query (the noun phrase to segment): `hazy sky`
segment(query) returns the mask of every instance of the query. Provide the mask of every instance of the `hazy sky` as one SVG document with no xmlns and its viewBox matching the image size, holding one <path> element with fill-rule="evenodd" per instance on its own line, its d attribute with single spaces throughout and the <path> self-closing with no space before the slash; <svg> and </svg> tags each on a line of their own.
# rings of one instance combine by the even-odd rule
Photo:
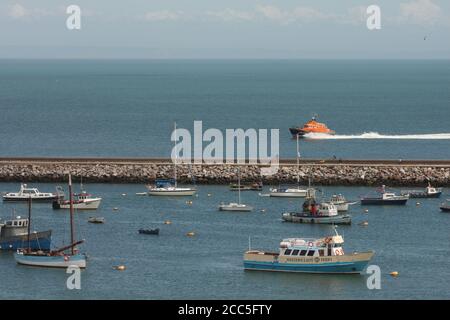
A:
<svg viewBox="0 0 450 320">
<path fill-rule="evenodd" d="M 100 0 L 0 0 L 0 58 L 319 58 L 399 58 L 403 59 L 424 58 L 450 58 L 450 0 L 378 0 L 364 1 L 342 0 L 329 1 L 321 0 L 310 1 L 292 0 L 132 0 L 122 1 Z M 82 12 L 82 30 L 71 31 L 66 28 L 66 7 L 72 4 L 80 5 Z M 369 31 L 366 26 L 366 8 L 373 3 L 381 7 L 382 30 Z"/>
</svg>

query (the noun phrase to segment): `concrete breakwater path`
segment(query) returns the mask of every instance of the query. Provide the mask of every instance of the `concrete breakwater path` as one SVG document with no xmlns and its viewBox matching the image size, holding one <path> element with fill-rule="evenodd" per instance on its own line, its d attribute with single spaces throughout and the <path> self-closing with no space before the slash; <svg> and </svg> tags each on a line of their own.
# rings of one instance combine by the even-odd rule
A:
<svg viewBox="0 0 450 320">
<path fill-rule="evenodd" d="M 158 178 L 172 178 L 174 167 L 170 158 L 33 158 L 0 158 L 0 182 L 64 182 L 69 172 L 73 174 L 75 180 L 82 177 L 85 182 L 124 183 L 149 183 Z M 307 183 L 310 176 L 315 185 L 378 185 L 385 184 L 391 186 L 423 186 L 429 181 L 437 186 L 450 186 L 450 160 L 356 160 L 324 159 L 301 159 L 298 174 L 302 183 Z M 267 176 L 261 176 L 261 168 L 268 165 L 247 163 L 239 164 L 211 164 L 207 163 L 197 164 L 178 163 L 177 167 L 178 179 L 180 183 L 221 184 L 235 183 L 237 179 L 237 169 L 239 165 L 243 183 L 262 180 L 264 184 L 297 183 L 297 168 L 295 159 L 280 159 L 279 169 L 275 174 Z"/>
</svg>

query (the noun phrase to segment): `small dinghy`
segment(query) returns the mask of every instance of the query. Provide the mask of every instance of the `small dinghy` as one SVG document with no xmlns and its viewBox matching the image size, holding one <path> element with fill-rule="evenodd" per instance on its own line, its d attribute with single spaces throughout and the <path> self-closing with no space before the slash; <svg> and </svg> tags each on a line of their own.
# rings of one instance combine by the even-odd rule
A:
<svg viewBox="0 0 450 320">
<path fill-rule="evenodd" d="M 89 217 L 88 222 L 92 223 L 101 224 L 105 222 L 105 218 L 103 217 Z"/>
<path fill-rule="evenodd" d="M 447 203 L 442 203 L 440 207 L 441 211 L 446 212 L 450 212 L 450 199 L 447 199 Z"/>
<path fill-rule="evenodd" d="M 139 229 L 139 234 L 157 235 L 159 235 L 159 228 L 155 228 L 157 229 Z"/>
</svg>

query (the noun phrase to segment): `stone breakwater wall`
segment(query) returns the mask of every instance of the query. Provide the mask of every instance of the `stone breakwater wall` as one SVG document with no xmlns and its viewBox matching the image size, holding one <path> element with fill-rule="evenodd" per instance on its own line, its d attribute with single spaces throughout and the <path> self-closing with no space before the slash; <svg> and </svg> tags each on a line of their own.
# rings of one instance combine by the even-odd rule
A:
<svg viewBox="0 0 450 320">
<path fill-rule="evenodd" d="M 140 163 L 100 162 L 44 162 L 22 161 L 15 162 L 1 161 L 0 166 L 0 182 L 66 182 L 69 171 L 77 182 L 81 176 L 85 182 L 109 183 L 150 183 L 159 178 L 173 178 L 174 166 L 170 162 L 162 163 L 144 162 Z M 424 186 L 428 181 L 437 186 L 450 186 L 450 165 L 412 165 L 326 164 L 316 164 L 301 164 L 299 172 L 301 183 L 306 184 L 310 176 L 314 185 L 361 185 L 372 186 L 384 184 L 391 186 Z M 297 168 L 295 164 L 281 164 L 277 173 L 269 176 L 261 176 L 261 166 L 257 165 L 215 164 L 191 165 L 181 164 L 177 166 L 178 182 L 183 183 L 192 183 L 193 179 L 199 184 L 222 184 L 237 183 L 237 167 L 240 166 L 241 179 L 243 183 L 248 182 L 261 181 L 265 184 L 296 183 L 297 179 Z"/>
</svg>

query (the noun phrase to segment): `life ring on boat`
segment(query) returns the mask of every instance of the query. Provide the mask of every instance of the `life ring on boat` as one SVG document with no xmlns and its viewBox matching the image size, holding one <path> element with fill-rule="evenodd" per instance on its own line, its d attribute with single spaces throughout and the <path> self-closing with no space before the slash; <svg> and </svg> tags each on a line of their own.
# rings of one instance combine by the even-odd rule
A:
<svg viewBox="0 0 450 320">
<path fill-rule="evenodd" d="M 313 247 L 314 246 L 313 242 L 308 242 L 308 247 Z"/>
</svg>

